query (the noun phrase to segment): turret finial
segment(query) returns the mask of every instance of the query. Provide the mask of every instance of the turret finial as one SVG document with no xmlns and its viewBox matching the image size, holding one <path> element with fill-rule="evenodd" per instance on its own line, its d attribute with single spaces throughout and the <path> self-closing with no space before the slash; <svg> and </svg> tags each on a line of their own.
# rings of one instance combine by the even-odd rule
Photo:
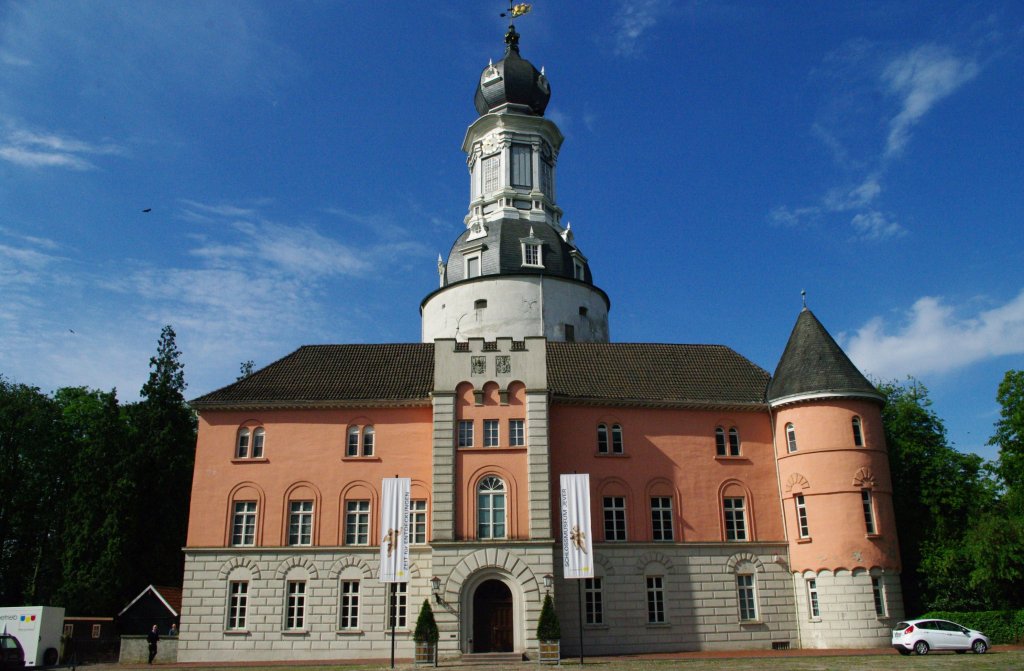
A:
<svg viewBox="0 0 1024 671">
<path fill-rule="evenodd" d="M 801 293 L 803 311 L 807 309 L 806 292 L 806 290 L 802 290 Z"/>
</svg>

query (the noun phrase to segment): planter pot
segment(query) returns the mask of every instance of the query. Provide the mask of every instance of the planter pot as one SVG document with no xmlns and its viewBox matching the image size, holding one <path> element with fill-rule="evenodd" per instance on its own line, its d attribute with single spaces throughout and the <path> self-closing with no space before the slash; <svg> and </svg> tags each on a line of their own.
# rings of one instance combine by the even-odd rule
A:
<svg viewBox="0 0 1024 671">
<path fill-rule="evenodd" d="M 544 664 L 560 664 L 560 640 L 553 640 L 551 641 L 539 641 L 539 647 L 538 662 Z"/>
<path fill-rule="evenodd" d="M 415 645 L 415 655 L 414 660 L 416 665 L 435 665 L 436 661 L 436 644 L 427 642 L 422 643 L 418 642 Z"/>
</svg>

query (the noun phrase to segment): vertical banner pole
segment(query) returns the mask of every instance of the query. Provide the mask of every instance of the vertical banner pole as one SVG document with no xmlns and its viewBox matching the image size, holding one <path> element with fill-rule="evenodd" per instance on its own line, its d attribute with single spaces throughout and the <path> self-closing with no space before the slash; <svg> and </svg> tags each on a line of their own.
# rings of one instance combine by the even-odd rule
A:
<svg viewBox="0 0 1024 671">
<path fill-rule="evenodd" d="M 584 662 L 583 623 L 583 605 L 582 584 L 582 580 L 577 580 L 578 592 L 579 620 L 579 635 L 580 657 L 580 665 L 582 666 Z"/>
<path fill-rule="evenodd" d="M 396 608 L 396 591 L 397 583 L 391 583 L 390 607 L 391 627 L 391 668 L 395 669 L 395 634 L 397 617 Z"/>
<path fill-rule="evenodd" d="M 594 576 L 593 552 L 591 529 L 589 475 L 572 473 L 560 475 L 560 503 L 561 501 L 563 579 L 567 579 L 581 581 Z M 578 582 L 578 601 L 580 664 L 584 663 L 583 619 L 584 613 L 582 585 Z"/>
<path fill-rule="evenodd" d="M 386 584 L 390 584 L 389 614 L 391 618 L 391 668 L 395 669 L 396 630 L 397 624 L 397 583 L 409 583 L 409 524 L 411 480 L 407 478 L 396 478 L 385 478 L 382 482 L 381 512 L 380 565 L 378 580 Z"/>
</svg>

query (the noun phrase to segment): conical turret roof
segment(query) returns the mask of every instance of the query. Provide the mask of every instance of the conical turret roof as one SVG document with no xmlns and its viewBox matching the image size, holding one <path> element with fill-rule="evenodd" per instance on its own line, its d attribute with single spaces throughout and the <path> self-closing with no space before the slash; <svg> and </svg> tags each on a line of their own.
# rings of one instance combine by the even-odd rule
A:
<svg viewBox="0 0 1024 671">
<path fill-rule="evenodd" d="M 811 311 L 805 307 L 799 315 L 783 354 L 768 388 L 767 399 L 771 404 L 807 396 L 823 395 L 832 396 L 869 396 L 883 400 L 877 390 L 857 368 Z"/>
</svg>

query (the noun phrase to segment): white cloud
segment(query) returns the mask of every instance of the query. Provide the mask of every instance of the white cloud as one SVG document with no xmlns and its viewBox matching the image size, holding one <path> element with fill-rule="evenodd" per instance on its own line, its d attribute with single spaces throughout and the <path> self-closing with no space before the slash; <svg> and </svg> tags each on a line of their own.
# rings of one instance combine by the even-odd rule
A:
<svg viewBox="0 0 1024 671">
<path fill-rule="evenodd" d="M 112 143 L 92 143 L 51 133 L 39 133 L 15 126 L 14 122 L 8 121 L 0 135 L 0 159 L 23 167 L 36 168 L 58 167 L 79 170 L 95 169 L 95 165 L 84 156 L 100 155 L 124 155 L 124 149 Z"/>
<path fill-rule="evenodd" d="M 1004 305 L 961 317 L 964 312 L 946 304 L 939 297 L 924 297 L 915 302 L 902 324 L 892 328 L 881 316 L 871 319 L 851 336 L 840 339 L 846 341 L 845 350 L 856 365 L 869 374 L 882 379 L 897 379 L 907 375 L 920 376 L 953 371 L 994 357 L 1024 353 L 1024 290 L 1019 295 Z"/>
<path fill-rule="evenodd" d="M 906 230 L 897 222 L 890 219 L 880 212 L 873 210 L 867 212 L 856 214 L 850 222 L 860 238 L 866 240 L 878 241 L 901 236 L 906 234 Z"/>
<path fill-rule="evenodd" d="M 893 60 L 883 71 L 882 80 L 889 92 L 901 99 L 900 111 L 889 123 L 890 128 L 885 151 L 887 156 L 899 154 L 908 141 L 910 130 L 937 102 L 950 95 L 978 74 L 979 68 L 974 61 L 957 58 L 946 48 L 931 44 L 921 46 Z"/>
<path fill-rule="evenodd" d="M 668 7 L 666 0 L 624 0 L 613 19 L 613 23 L 615 28 L 613 36 L 614 44 L 613 50 L 616 55 L 623 56 L 635 56 L 642 50 L 641 37 L 656 25 L 661 16 Z"/>
</svg>

